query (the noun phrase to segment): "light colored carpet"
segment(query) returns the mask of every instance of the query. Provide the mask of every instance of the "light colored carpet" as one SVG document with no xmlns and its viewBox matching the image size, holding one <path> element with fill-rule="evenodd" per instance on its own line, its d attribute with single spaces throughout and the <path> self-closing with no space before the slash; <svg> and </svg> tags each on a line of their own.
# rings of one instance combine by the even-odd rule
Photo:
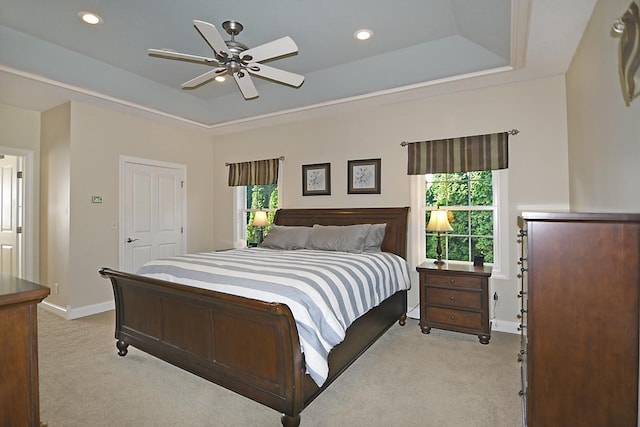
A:
<svg viewBox="0 0 640 427">
<path fill-rule="evenodd" d="M 410 318 L 405 327 L 394 326 L 301 414 L 301 427 L 367 426 L 514 427 L 521 425 L 521 409 L 519 396 L 519 366 L 516 359 L 520 343 L 517 335 L 494 332 L 489 345 L 478 344 L 477 337 L 433 331 L 430 335 L 422 335 L 416 320 Z M 240 426 L 244 427 L 281 426 L 279 413 L 130 347 L 127 357 L 118 357 L 115 345 L 113 312 L 68 321 L 39 308 L 39 338 L 40 404 L 41 418 L 49 427 L 100 426 Z"/>
</svg>

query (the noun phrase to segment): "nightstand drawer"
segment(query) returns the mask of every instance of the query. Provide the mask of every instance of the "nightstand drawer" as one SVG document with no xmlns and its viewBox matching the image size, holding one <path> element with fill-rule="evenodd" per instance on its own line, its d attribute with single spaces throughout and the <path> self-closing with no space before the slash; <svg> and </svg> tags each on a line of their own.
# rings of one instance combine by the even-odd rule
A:
<svg viewBox="0 0 640 427">
<path fill-rule="evenodd" d="M 449 289 L 426 287 L 426 297 L 429 304 L 442 305 L 456 307 L 469 308 L 481 310 L 482 306 L 482 292 L 478 291 L 465 291 Z"/>
<path fill-rule="evenodd" d="M 463 275 L 448 274 L 444 275 L 436 274 L 431 274 L 427 276 L 427 284 L 429 285 L 446 286 L 455 287 L 474 288 L 481 289 L 482 285 L 482 278 L 473 276 Z"/>
<path fill-rule="evenodd" d="M 479 330 L 482 328 L 482 317 L 480 312 L 470 312 L 459 310 L 434 307 L 427 307 L 426 314 L 427 321 L 472 329 Z"/>
</svg>

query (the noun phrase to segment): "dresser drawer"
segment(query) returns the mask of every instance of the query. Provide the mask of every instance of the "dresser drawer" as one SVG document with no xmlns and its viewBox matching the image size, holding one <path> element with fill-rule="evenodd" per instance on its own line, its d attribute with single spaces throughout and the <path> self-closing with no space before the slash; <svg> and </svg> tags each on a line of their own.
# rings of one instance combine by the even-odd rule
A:
<svg viewBox="0 0 640 427">
<path fill-rule="evenodd" d="M 426 312 L 426 317 L 428 322 L 440 323 L 455 326 L 478 330 L 482 329 L 482 317 L 480 312 L 470 312 L 459 310 L 434 307 L 427 307 Z"/>
<path fill-rule="evenodd" d="M 427 287 L 426 288 L 426 297 L 429 304 L 442 305 L 454 307 L 471 308 L 480 310 L 482 307 L 482 291 L 467 291 Z"/>
<path fill-rule="evenodd" d="M 426 284 L 430 285 L 471 288 L 480 289 L 482 288 L 482 278 L 473 276 L 449 274 L 445 275 L 431 274 L 427 276 Z"/>
</svg>

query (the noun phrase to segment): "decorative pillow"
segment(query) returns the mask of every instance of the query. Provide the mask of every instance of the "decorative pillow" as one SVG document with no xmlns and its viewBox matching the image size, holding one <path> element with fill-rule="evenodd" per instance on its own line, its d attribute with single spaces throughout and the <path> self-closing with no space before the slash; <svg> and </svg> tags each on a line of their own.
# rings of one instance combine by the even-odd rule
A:
<svg viewBox="0 0 640 427">
<path fill-rule="evenodd" d="M 382 243 L 384 239 L 386 228 L 386 224 L 384 223 L 382 224 L 371 224 L 371 226 L 368 234 L 363 248 L 363 252 L 380 252 Z"/>
<path fill-rule="evenodd" d="M 260 247 L 275 249 L 291 250 L 300 249 L 305 249 L 312 227 L 283 226 L 273 225 L 269 232 L 265 237 Z"/>
<path fill-rule="evenodd" d="M 306 247 L 308 249 L 348 252 L 353 253 L 362 253 L 365 241 L 370 229 L 371 224 L 364 224 L 345 226 L 324 226 L 316 224 L 312 227 Z"/>
</svg>

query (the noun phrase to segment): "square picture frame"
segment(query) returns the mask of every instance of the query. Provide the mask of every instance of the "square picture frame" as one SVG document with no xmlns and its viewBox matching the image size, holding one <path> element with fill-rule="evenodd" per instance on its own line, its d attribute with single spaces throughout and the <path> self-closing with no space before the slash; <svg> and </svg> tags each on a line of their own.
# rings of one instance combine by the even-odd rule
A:
<svg viewBox="0 0 640 427">
<path fill-rule="evenodd" d="M 376 159 L 350 160 L 348 162 L 348 194 L 381 194 L 381 158 Z"/>
<path fill-rule="evenodd" d="M 330 163 L 320 163 L 314 164 L 302 165 L 302 196 L 331 195 L 331 172 Z"/>
</svg>

